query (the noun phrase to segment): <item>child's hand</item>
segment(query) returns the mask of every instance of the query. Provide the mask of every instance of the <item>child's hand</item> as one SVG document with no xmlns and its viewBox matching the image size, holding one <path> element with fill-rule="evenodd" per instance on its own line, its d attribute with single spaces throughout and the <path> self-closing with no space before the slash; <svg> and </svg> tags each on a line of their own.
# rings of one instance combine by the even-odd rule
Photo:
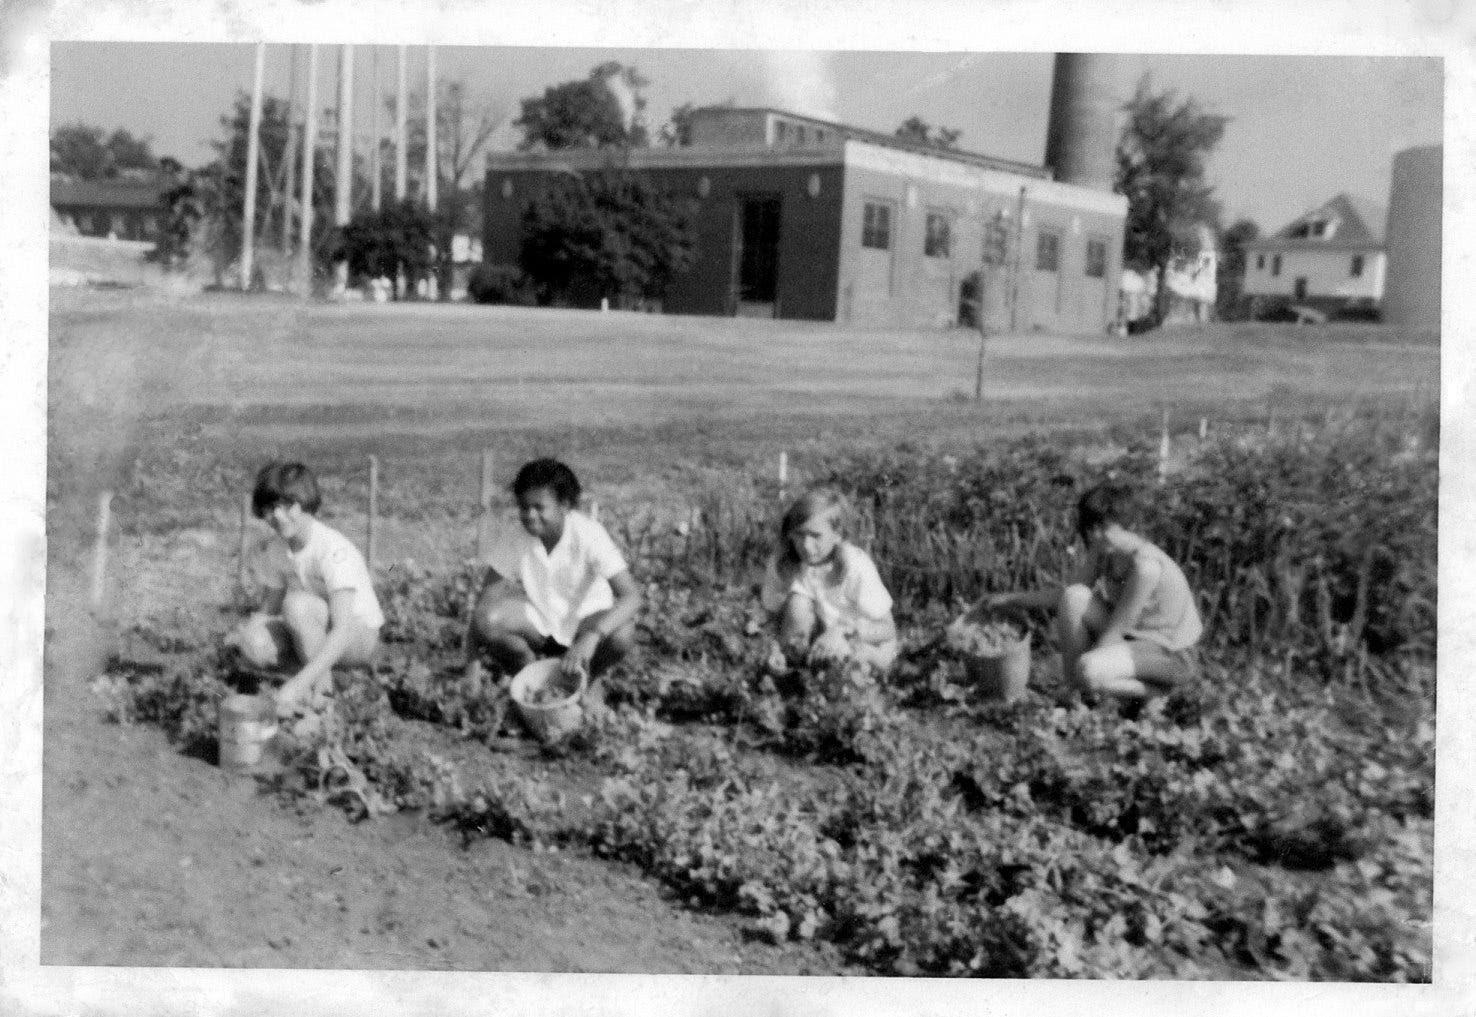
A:
<svg viewBox="0 0 1476 1017">
<path fill-rule="evenodd" d="M 593 633 L 587 633 L 578 637 L 562 658 L 560 669 L 563 674 L 570 677 L 581 676 L 587 677 L 593 657 L 599 642 L 599 637 Z"/>
<path fill-rule="evenodd" d="M 851 650 L 849 642 L 844 632 L 838 628 L 828 628 L 817 637 L 811 646 L 807 657 L 811 664 L 842 660 L 850 656 Z"/>
</svg>

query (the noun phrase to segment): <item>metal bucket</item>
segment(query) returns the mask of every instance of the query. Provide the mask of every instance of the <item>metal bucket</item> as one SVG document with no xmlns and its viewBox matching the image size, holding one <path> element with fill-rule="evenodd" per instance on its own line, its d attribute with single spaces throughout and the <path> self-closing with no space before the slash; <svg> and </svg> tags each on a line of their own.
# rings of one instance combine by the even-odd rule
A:
<svg viewBox="0 0 1476 1017">
<path fill-rule="evenodd" d="M 971 683 L 984 699 L 1012 702 L 1023 696 L 1027 688 L 1030 668 L 1030 637 L 1028 633 L 1021 639 L 993 654 L 968 653 L 963 656 L 964 667 Z"/>
<path fill-rule="evenodd" d="M 583 713 L 580 701 L 588 685 L 587 676 L 581 676 L 577 689 L 568 695 L 548 702 L 536 703 L 531 701 L 536 694 L 558 678 L 561 661 L 556 658 L 536 660 L 514 676 L 508 692 L 523 722 L 540 741 L 552 742 L 576 730 L 582 722 Z"/>
<path fill-rule="evenodd" d="M 236 771 L 247 771 L 260 764 L 266 744 L 277 730 L 271 697 L 266 696 L 233 694 L 220 703 L 218 729 L 219 764 L 221 768 Z"/>
</svg>

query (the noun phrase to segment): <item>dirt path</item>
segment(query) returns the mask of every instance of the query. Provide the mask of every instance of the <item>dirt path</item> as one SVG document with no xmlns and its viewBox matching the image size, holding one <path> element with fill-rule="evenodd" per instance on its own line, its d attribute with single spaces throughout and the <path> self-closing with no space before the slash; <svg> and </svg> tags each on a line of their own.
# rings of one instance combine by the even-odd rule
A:
<svg viewBox="0 0 1476 1017">
<path fill-rule="evenodd" d="M 689 911 L 633 870 L 588 857 L 540 853 L 489 840 L 463 850 L 448 832 L 412 815 L 355 826 L 335 811 L 294 810 L 258 793 L 255 783 L 177 753 L 155 729 L 110 726 L 86 686 L 106 655 L 110 630 L 85 608 L 88 541 L 97 491 L 117 483 L 131 460 L 137 419 L 179 383 L 220 369 L 204 341 L 188 356 L 163 362 L 126 343 L 62 347 L 52 352 L 48 529 L 49 542 L 43 779 L 41 962 L 71 965 L 394 968 L 593 972 L 827 974 L 844 970 L 826 950 L 794 944 L 779 948 L 748 939 L 737 920 Z M 127 599 L 133 562 L 121 552 L 115 557 L 116 597 Z"/>
</svg>

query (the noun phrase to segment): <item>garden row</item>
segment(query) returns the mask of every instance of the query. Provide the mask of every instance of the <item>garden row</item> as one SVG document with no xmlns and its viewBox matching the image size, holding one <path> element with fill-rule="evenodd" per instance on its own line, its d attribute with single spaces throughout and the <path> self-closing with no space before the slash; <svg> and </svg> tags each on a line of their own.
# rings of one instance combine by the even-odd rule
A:
<svg viewBox="0 0 1476 1017">
<path fill-rule="evenodd" d="M 382 576 L 390 655 L 381 670 L 342 689 L 335 724 L 321 743 L 303 746 L 277 787 L 366 813 L 419 807 L 465 832 L 628 859 L 702 905 L 745 915 L 770 937 L 826 938 L 875 972 L 1036 976 L 1181 976 L 1428 980 L 1431 971 L 1435 474 L 1431 453 L 1409 455 L 1400 428 L 1349 423 L 1272 442 L 1212 444 L 1160 487 L 1148 450 L 1131 451 L 1111 467 L 1150 495 L 1145 530 L 1185 563 L 1212 631 L 1205 677 L 1137 718 L 1057 708 L 1039 694 L 1008 707 L 977 702 L 939 635 L 963 597 L 1056 576 L 1069 545 L 1069 510 L 1080 487 L 1098 474 L 1036 440 L 956 458 L 901 449 L 887 456 L 833 456 L 813 471 L 852 493 L 860 541 L 870 546 L 899 602 L 904 658 L 885 686 L 844 670 L 812 674 L 801 692 L 776 688 L 758 666 L 762 640 L 751 588 L 773 540 L 771 492 L 737 487 L 702 502 L 700 525 L 681 531 L 611 514 L 649 596 L 640 626 L 647 665 L 611 676 L 607 707 L 558 750 L 558 774 L 491 751 L 458 763 L 407 738 L 410 723 L 491 742 L 506 721 L 496 697 L 455 677 L 471 571 L 435 576 L 398 566 Z M 211 622 L 184 616 L 136 632 L 164 662 L 145 668 L 127 645 L 98 687 L 115 719 L 158 723 L 188 749 L 208 753 L 228 671 L 212 650 Z"/>
</svg>

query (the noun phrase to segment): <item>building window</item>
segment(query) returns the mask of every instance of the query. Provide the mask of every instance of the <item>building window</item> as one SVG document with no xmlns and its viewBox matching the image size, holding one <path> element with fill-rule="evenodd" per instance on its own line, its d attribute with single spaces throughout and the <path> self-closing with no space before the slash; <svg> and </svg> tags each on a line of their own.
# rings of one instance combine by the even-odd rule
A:
<svg viewBox="0 0 1476 1017">
<path fill-rule="evenodd" d="M 1054 272 L 1058 271 L 1060 238 L 1058 234 L 1047 232 L 1041 232 L 1038 237 L 1037 248 L 1036 269 L 1040 271 Z"/>
<path fill-rule="evenodd" d="M 788 135 L 789 126 L 787 122 L 781 120 L 776 122 L 776 139 L 781 142 L 785 141 Z"/>
<path fill-rule="evenodd" d="M 816 145 L 823 145 L 826 138 L 826 132 L 823 130 L 816 129 Z"/>
<path fill-rule="evenodd" d="M 1273 277 L 1281 275 L 1282 258 L 1280 254 L 1279 254 L 1273 256 L 1271 270 L 1271 274 Z"/>
<path fill-rule="evenodd" d="M 1356 254 L 1351 257 L 1350 270 L 1350 276 L 1356 278 L 1363 276 L 1364 264 L 1364 255 L 1360 254 Z"/>
<path fill-rule="evenodd" d="M 946 214 L 938 212 L 927 212 L 924 251 L 926 257 L 948 258 L 951 250 L 951 231 L 949 219 Z"/>
<path fill-rule="evenodd" d="M 795 129 L 795 141 L 796 145 L 804 146 L 806 139 L 806 128 L 802 125 L 797 125 Z"/>
<path fill-rule="evenodd" d="M 869 201 L 865 203 L 861 246 L 881 250 L 889 250 L 891 245 L 891 226 L 892 210 L 889 204 Z"/>
<path fill-rule="evenodd" d="M 1085 258 L 1085 276 L 1092 278 L 1105 278 L 1107 271 L 1107 242 L 1098 238 L 1088 238 L 1086 245 Z"/>
<path fill-rule="evenodd" d="M 997 220 L 986 223 L 983 240 L 983 260 L 986 265 L 1003 265 L 1007 261 L 1009 242 L 1009 230 L 1006 224 Z"/>
<path fill-rule="evenodd" d="M 1265 254 L 1258 254 L 1256 257 L 1256 270 L 1264 270 L 1265 266 Z"/>
</svg>

